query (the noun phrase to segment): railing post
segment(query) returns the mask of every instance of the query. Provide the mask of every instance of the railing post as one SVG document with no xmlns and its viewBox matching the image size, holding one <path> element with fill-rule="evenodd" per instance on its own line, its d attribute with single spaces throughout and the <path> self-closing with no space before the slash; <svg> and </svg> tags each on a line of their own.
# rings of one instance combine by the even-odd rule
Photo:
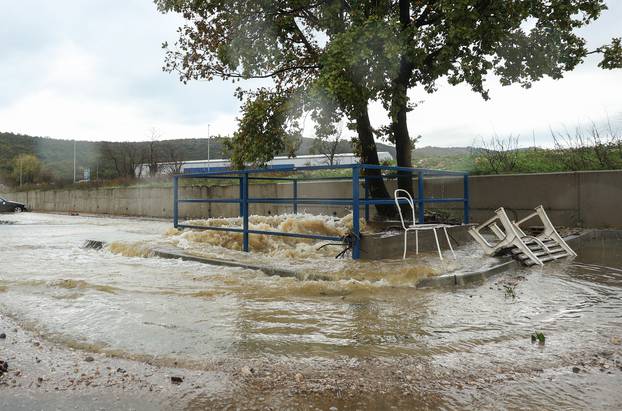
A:
<svg viewBox="0 0 622 411">
<path fill-rule="evenodd" d="M 425 214 L 424 213 L 424 189 L 423 172 L 420 171 L 418 174 L 418 194 L 417 198 L 418 206 L 418 224 L 424 224 L 424 218 Z"/>
<path fill-rule="evenodd" d="M 298 208 L 298 180 L 296 179 L 294 179 L 293 184 L 293 213 L 296 214 L 297 214 Z"/>
<path fill-rule="evenodd" d="M 463 178 L 463 185 L 464 205 L 464 209 L 463 213 L 464 219 L 464 224 L 469 224 L 470 218 L 470 212 L 469 208 L 470 208 L 469 200 L 470 196 L 469 189 L 469 175 L 465 174 Z"/>
<path fill-rule="evenodd" d="M 248 187 L 248 174 L 246 171 L 243 175 L 243 194 L 242 199 L 243 211 L 242 215 L 243 219 L 243 251 L 248 252 L 249 250 L 249 232 L 248 234 L 249 226 L 249 217 L 248 196 L 249 192 Z"/>
<path fill-rule="evenodd" d="M 360 240 L 359 211 L 360 201 L 359 197 L 360 195 L 359 190 L 360 180 L 359 182 L 360 172 L 360 165 L 354 165 L 352 171 L 352 186 L 353 228 L 353 232 L 352 257 L 355 261 L 360 258 Z"/>
<path fill-rule="evenodd" d="M 369 198 L 369 192 L 368 179 L 367 175 L 365 175 L 364 180 L 364 186 L 365 200 L 364 213 L 365 221 L 369 223 L 369 206 L 368 202 Z"/>
<path fill-rule="evenodd" d="M 178 226 L 178 178 L 180 178 L 177 175 L 173 176 L 173 219 L 174 227 L 177 228 Z"/>
<path fill-rule="evenodd" d="M 239 201 L 240 199 L 239 206 L 239 216 L 243 216 L 244 212 L 243 198 L 244 196 L 244 181 L 243 177 L 239 177 Z"/>
</svg>

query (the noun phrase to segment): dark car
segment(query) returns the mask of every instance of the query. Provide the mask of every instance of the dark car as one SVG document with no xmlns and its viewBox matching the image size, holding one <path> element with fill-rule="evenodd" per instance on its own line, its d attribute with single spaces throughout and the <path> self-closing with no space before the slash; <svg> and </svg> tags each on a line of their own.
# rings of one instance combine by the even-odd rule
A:
<svg viewBox="0 0 622 411">
<path fill-rule="evenodd" d="M 25 205 L 21 203 L 15 202 L 10 201 L 0 197 L 0 212 L 14 212 L 18 213 L 24 211 L 28 211 Z"/>
</svg>

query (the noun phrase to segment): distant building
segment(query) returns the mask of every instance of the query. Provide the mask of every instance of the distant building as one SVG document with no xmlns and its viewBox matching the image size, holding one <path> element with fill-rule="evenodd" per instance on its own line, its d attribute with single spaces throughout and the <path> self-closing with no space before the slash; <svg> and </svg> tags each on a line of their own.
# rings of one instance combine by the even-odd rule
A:
<svg viewBox="0 0 622 411">
<path fill-rule="evenodd" d="M 166 174 L 170 174 L 172 170 L 179 169 L 181 173 L 200 173 L 212 171 L 222 171 L 230 168 L 230 159 L 213 159 L 211 160 L 205 160 L 185 161 L 177 164 L 171 163 L 158 163 L 159 175 Z M 296 167 L 322 165 L 329 165 L 326 155 L 319 155 L 302 155 L 291 158 L 283 156 L 277 157 L 267 163 L 267 169 L 282 169 Z M 333 165 L 359 163 L 359 157 L 352 153 L 334 154 Z M 136 170 L 136 175 L 143 177 L 149 176 L 149 164 L 140 164 Z M 388 152 L 377 152 L 380 162 L 393 160 L 392 155 Z"/>
</svg>

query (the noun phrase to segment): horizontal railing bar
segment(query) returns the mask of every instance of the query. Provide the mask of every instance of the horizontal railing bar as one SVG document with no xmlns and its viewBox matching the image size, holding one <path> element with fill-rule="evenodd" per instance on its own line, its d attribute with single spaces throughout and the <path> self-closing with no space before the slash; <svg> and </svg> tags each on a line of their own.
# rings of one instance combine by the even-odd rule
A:
<svg viewBox="0 0 622 411">
<path fill-rule="evenodd" d="M 271 235 L 290 237 L 316 239 L 332 241 L 341 241 L 342 239 L 341 237 L 331 236 L 318 235 L 308 234 L 290 233 L 286 232 L 266 231 L 260 230 L 248 230 L 248 232 L 252 234 Z"/>
<path fill-rule="evenodd" d="M 259 201 L 290 201 L 288 202 L 297 201 L 303 201 L 307 200 L 314 201 L 325 201 L 323 200 L 330 201 L 352 201 L 351 197 L 325 197 L 327 198 L 321 197 L 281 197 L 271 198 L 269 197 L 265 198 L 248 198 L 248 201 L 251 202 L 256 200 Z"/>
<path fill-rule="evenodd" d="M 305 177 L 303 176 L 296 179 L 299 181 L 322 181 L 327 180 L 325 181 L 332 180 L 344 180 L 351 181 L 353 177 L 349 176 L 336 176 L 316 177 Z"/>
<path fill-rule="evenodd" d="M 352 199 L 348 198 L 262 198 L 249 198 L 248 203 L 260 203 L 289 204 L 293 203 L 302 204 L 324 204 L 328 205 L 332 204 L 337 205 L 347 204 L 348 205 L 352 203 Z M 238 199 L 179 199 L 178 203 L 240 203 L 244 200 Z M 469 200 L 466 198 L 424 198 L 423 203 L 464 202 Z M 366 199 L 362 198 L 359 200 L 361 204 L 375 205 L 394 204 L 395 199 Z M 397 200 L 403 204 L 407 204 L 407 200 Z M 413 202 L 418 202 L 418 198 L 413 198 Z"/>
<path fill-rule="evenodd" d="M 270 231 L 260 230 L 255 230 L 249 229 L 248 234 L 269 235 L 282 236 L 286 237 L 303 238 L 315 239 L 331 241 L 341 241 L 342 237 L 310 234 L 305 234 L 285 232 Z M 218 231 L 237 232 L 242 233 L 244 230 L 241 228 L 221 227 L 211 226 L 202 226 L 179 224 L 178 227 L 183 228 Z"/>
<path fill-rule="evenodd" d="M 301 198 L 296 200 L 292 199 L 248 199 L 248 203 L 255 203 L 278 204 L 291 204 L 295 202 L 298 204 L 310 204 L 343 205 L 348 205 L 352 204 L 352 199 L 315 199 L 317 200 L 311 199 Z"/>
<path fill-rule="evenodd" d="M 244 200 L 238 199 L 180 199 L 182 200 L 178 200 L 178 202 L 183 203 L 240 203 Z"/>
<path fill-rule="evenodd" d="M 289 177 L 248 177 L 249 180 L 266 180 L 285 181 L 293 181 L 298 179 L 299 178 Z"/>
<path fill-rule="evenodd" d="M 241 228 L 220 227 L 210 226 L 203 226 L 189 225 L 179 224 L 178 227 L 185 228 L 194 229 L 209 230 L 222 231 L 233 232 L 237 232 L 242 233 L 244 230 Z"/>
<path fill-rule="evenodd" d="M 176 175 L 176 177 L 185 178 L 197 178 L 214 179 L 229 179 L 233 180 L 233 179 L 237 180 L 241 177 L 231 176 L 223 176 L 216 174 L 200 172 L 195 172 L 197 173 L 188 173 Z M 210 175 L 205 175 L 208 174 Z"/>
<path fill-rule="evenodd" d="M 360 199 L 360 204 L 367 205 L 379 205 L 394 204 L 396 200 L 392 199 Z M 455 198 L 447 199 L 431 199 L 425 198 L 422 200 L 424 203 L 457 202 L 462 202 L 467 201 L 463 198 L 453 199 Z M 397 200 L 402 204 L 406 204 L 409 202 L 405 200 Z M 413 198 L 414 204 L 419 202 L 417 198 Z"/>
</svg>

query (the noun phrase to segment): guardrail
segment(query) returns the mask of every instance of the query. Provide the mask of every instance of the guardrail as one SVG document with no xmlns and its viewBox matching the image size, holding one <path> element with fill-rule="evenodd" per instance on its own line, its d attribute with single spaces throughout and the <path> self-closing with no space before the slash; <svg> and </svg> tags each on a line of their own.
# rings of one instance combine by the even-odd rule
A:
<svg viewBox="0 0 622 411">
<path fill-rule="evenodd" d="M 343 241 L 342 237 L 249 229 L 249 204 L 291 204 L 294 213 L 298 213 L 298 205 L 303 204 L 351 206 L 353 214 L 352 243 L 352 259 L 360 259 L 360 211 L 363 206 L 365 221 L 369 220 L 369 205 L 395 205 L 393 198 L 370 198 L 370 180 L 375 179 L 395 179 L 409 176 L 417 178 L 417 196 L 413 200 L 417 203 L 418 221 L 424 222 L 425 203 L 445 203 L 458 202 L 463 203 L 463 220 L 466 225 L 469 221 L 469 182 L 468 173 L 439 170 L 363 164 L 350 164 L 345 165 L 292 167 L 285 169 L 278 169 L 278 173 L 295 173 L 318 170 L 334 170 L 351 169 L 351 176 L 312 177 L 293 177 L 259 176 L 260 173 L 274 172 L 274 170 L 254 169 L 219 171 L 181 174 L 173 176 L 173 202 L 174 228 L 183 228 L 243 233 L 242 248 L 246 252 L 250 251 L 249 235 L 270 235 L 333 241 Z M 242 218 L 242 228 L 186 225 L 179 223 L 179 205 L 184 203 L 222 203 L 239 204 L 239 214 Z M 179 199 L 179 179 L 222 179 L 239 181 L 239 198 Z M 298 193 L 298 181 L 352 180 L 352 196 L 348 198 L 299 198 Z M 426 176 L 454 176 L 463 178 L 463 197 L 453 198 L 425 198 L 424 181 Z M 288 182 L 292 182 L 292 198 L 249 198 L 249 182 L 258 180 Z M 382 176 L 383 171 L 395 172 L 396 174 Z M 361 198 L 361 179 L 363 183 L 363 198 Z M 381 175 L 369 175 L 371 171 Z"/>
</svg>

